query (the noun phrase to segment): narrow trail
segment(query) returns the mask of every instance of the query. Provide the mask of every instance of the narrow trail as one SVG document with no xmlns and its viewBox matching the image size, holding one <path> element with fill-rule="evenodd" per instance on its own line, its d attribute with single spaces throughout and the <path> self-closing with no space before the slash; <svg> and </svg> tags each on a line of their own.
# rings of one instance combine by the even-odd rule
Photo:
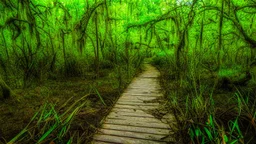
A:
<svg viewBox="0 0 256 144">
<path fill-rule="evenodd" d="M 164 121 L 167 121 L 163 119 L 158 119 L 149 112 L 156 109 L 160 106 L 157 99 L 162 97 L 161 88 L 159 82 L 157 78 L 160 74 L 156 68 L 149 64 L 145 64 L 145 71 L 135 78 L 128 87 L 118 100 L 108 116 L 106 118 L 102 126 L 94 136 L 92 143 L 97 144 L 111 143 L 134 144 L 148 144 L 167 143 L 163 139 L 171 133 L 171 129 L 169 125 Z"/>
</svg>

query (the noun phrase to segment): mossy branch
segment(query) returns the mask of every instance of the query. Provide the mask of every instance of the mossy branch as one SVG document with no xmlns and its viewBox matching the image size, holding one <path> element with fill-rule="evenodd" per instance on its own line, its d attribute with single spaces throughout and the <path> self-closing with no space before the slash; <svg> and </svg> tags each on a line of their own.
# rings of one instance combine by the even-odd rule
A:
<svg viewBox="0 0 256 144">
<path fill-rule="evenodd" d="M 96 2 L 93 6 L 92 4 L 92 7 L 88 8 L 86 12 L 83 16 L 82 18 L 77 25 L 76 29 L 80 31 L 82 33 L 80 38 L 78 39 L 81 40 L 82 40 L 85 35 L 89 21 L 94 11 L 100 6 L 104 4 L 104 2 L 102 1 L 97 3 Z"/>
<path fill-rule="evenodd" d="M 237 13 L 238 11 L 248 7 L 252 7 L 248 5 L 249 6 L 236 7 L 233 12 L 234 12 L 233 15 L 234 13 L 234 18 L 232 17 L 228 14 L 224 12 L 224 13 L 223 17 L 226 18 L 226 19 L 231 21 L 237 29 L 242 36 L 245 42 L 247 42 L 251 47 L 252 48 L 256 49 L 256 40 L 249 36 L 249 35 L 244 29 L 242 26 L 242 25 L 237 15 Z M 215 10 L 219 12 L 221 12 L 221 8 L 220 8 L 216 6 L 208 6 L 203 10 L 199 12 L 199 13 L 203 12 L 207 10 Z M 254 7 L 256 6 L 253 6 L 253 8 Z"/>
</svg>

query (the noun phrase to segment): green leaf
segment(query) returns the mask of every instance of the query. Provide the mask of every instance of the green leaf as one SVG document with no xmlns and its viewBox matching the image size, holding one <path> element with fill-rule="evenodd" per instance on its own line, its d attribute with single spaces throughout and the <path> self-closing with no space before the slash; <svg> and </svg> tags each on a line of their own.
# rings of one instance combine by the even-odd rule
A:
<svg viewBox="0 0 256 144">
<path fill-rule="evenodd" d="M 70 141 L 67 142 L 67 144 L 72 144 L 72 138 L 68 140 Z"/>
<path fill-rule="evenodd" d="M 64 123 L 64 125 L 71 121 L 74 116 L 75 116 L 78 111 L 79 111 L 80 107 L 77 107 L 67 118 Z"/>
<path fill-rule="evenodd" d="M 209 117 L 209 123 L 211 127 L 214 127 L 213 118 L 211 114 Z"/>
<path fill-rule="evenodd" d="M 204 129 L 209 139 L 209 140 L 213 140 L 213 138 L 211 132 L 207 129 L 209 128 L 204 127 Z"/>
<path fill-rule="evenodd" d="M 37 143 L 38 144 L 39 144 L 47 138 L 54 130 L 58 125 L 56 122 L 45 134 L 41 137 Z"/>
<path fill-rule="evenodd" d="M 202 132 L 201 132 L 200 128 L 196 128 L 195 131 L 196 138 L 197 137 L 199 137 L 200 136 Z"/>
<path fill-rule="evenodd" d="M 27 129 L 26 128 L 24 129 L 17 135 L 6 144 L 14 144 L 23 134 L 27 132 Z"/>
<path fill-rule="evenodd" d="M 42 120 L 44 113 L 46 109 L 46 105 L 45 103 L 42 109 L 42 112 L 41 113 L 38 121 L 37 122 L 38 125 Z"/>
<path fill-rule="evenodd" d="M 227 136 L 225 134 L 224 137 L 225 142 L 228 142 L 229 141 Z"/>
<path fill-rule="evenodd" d="M 28 131 L 27 129 L 31 122 L 35 119 L 39 112 L 40 111 L 37 111 L 32 118 L 25 128 L 17 135 L 6 144 L 12 144 L 16 142 L 22 135 Z"/>
<path fill-rule="evenodd" d="M 235 141 L 230 142 L 230 144 L 235 144 L 239 141 L 237 140 L 233 140 Z"/>
<path fill-rule="evenodd" d="M 191 140 L 192 139 L 194 139 L 195 135 L 192 129 L 193 128 L 189 128 L 189 132 Z"/>
<path fill-rule="evenodd" d="M 239 127 L 238 120 L 238 116 L 234 122 L 232 121 L 230 121 L 230 123 L 231 127 L 232 127 L 230 132 L 231 134 L 232 135 L 235 130 L 237 131 L 240 137 L 243 137 L 242 133 Z"/>
<path fill-rule="evenodd" d="M 104 100 L 96 88 L 94 86 L 94 89 L 100 99 L 102 103 L 106 106 L 106 102 L 105 104 Z"/>
</svg>

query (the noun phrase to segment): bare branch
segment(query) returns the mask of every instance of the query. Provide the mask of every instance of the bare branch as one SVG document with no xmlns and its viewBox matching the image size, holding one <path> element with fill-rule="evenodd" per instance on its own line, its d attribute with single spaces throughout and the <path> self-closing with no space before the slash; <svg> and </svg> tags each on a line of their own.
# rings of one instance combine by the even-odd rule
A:
<svg viewBox="0 0 256 144">
<path fill-rule="evenodd" d="M 242 26 L 237 15 L 237 9 L 239 8 L 235 8 L 234 11 L 234 16 L 235 14 L 234 18 L 229 15 L 226 13 L 224 13 L 223 17 L 231 21 L 238 30 L 243 37 L 243 38 L 247 43 L 251 45 L 251 48 L 256 48 L 256 40 L 255 40 L 248 35 Z M 219 7 L 215 6 L 206 6 L 205 9 L 199 12 L 200 13 L 207 10 L 215 10 L 219 12 L 221 12 L 221 9 Z"/>
</svg>

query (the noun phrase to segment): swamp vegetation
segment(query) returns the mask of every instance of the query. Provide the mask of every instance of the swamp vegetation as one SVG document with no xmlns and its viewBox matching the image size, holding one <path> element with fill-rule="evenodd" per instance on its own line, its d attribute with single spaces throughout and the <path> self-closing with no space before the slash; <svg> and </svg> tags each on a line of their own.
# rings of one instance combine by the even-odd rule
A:
<svg viewBox="0 0 256 144">
<path fill-rule="evenodd" d="M 143 61 L 149 61 L 161 71 L 160 81 L 165 94 L 165 101 L 164 105 L 167 112 L 174 114 L 177 124 L 170 124 L 175 133 L 171 135 L 180 143 L 256 143 L 256 18 L 256 0 L 71 0 L 0 0 L 0 143 L 48 143 L 52 144 L 65 143 L 89 143 L 95 131 L 100 124 L 124 89 L 134 76 L 143 70 Z"/>
</svg>

